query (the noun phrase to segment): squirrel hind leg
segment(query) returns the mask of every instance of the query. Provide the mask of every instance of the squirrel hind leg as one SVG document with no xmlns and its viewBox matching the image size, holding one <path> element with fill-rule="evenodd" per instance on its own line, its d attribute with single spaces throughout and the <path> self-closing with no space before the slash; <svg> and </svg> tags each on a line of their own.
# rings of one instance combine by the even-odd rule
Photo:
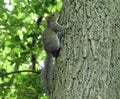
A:
<svg viewBox="0 0 120 99">
<path fill-rule="evenodd" d="M 59 53 L 61 49 L 61 47 L 57 50 L 52 52 L 53 57 L 58 57 Z"/>
</svg>

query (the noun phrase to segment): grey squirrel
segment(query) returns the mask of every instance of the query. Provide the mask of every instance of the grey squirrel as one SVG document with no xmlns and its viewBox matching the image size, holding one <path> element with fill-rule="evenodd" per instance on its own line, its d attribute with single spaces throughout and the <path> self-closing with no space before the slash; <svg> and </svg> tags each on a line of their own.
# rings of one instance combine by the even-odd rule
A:
<svg viewBox="0 0 120 99">
<path fill-rule="evenodd" d="M 41 72 L 43 85 L 47 94 L 50 95 L 51 91 L 51 81 L 52 77 L 51 79 L 52 74 L 53 62 L 53 57 L 57 58 L 58 55 L 61 48 L 60 42 L 58 36 L 57 32 L 62 31 L 68 28 L 70 26 L 61 26 L 60 23 L 59 25 L 57 21 L 59 17 L 59 13 L 57 12 L 53 14 L 52 14 L 46 18 L 47 23 L 47 27 L 46 28 L 43 32 L 42 37 L 43 41 L 43 45 L 46 53 L 45 65 L 44 68 L 41 69 Z"/>
</svg>

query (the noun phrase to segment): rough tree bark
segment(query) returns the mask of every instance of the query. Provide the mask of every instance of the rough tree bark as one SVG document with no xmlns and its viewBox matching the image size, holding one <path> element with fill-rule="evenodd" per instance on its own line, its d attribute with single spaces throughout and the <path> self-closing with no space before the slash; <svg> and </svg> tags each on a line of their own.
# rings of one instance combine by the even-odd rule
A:
<svg viewBox="0 0 120 99">
<path fill-rule="evenodd" d="M 61 23 L 65 23 L 70 22 L 72 25 L 72 27 L 68 32 L 62 39 L 62 49 L 61 51 L 55 67 L 54 72 L 53 91 L 51 97 L 50 95 L 50 99 L 120 99 L 120 0 L 64 0 L 63 8 L 62 11 L 60 19 Z"/>
</svg>

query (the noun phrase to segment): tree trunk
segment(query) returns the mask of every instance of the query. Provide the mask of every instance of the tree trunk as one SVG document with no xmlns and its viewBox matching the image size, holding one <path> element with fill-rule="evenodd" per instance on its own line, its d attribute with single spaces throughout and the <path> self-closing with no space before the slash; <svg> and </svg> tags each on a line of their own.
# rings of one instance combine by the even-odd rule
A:
<svg viewBox="0 0 120 99">
<path fill-rule="evenodd" d="M 60 55 L 57 60 L 55 67 L 54 72 L 53 91 L 51 97 L 50 95 L 50 99 L 120 99 L 120 0 L 64 0 L 63 8 L 62 11 L 60 19 L 61 23 L 66 23 L 70 22 L 72 27 L 68 30 L 67 30 L 65 35 L 62 39 L 62 50 L 60 51 Z"/>
</svg>

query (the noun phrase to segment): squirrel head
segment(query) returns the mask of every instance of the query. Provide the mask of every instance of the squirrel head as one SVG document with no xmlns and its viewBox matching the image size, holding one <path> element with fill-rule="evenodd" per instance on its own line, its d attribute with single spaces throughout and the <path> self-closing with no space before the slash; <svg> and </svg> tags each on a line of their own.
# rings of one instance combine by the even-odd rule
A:
<svg viewBox="0 0 120 99">
<path fill-rule="evenodd" d="M 59 17 L 59 13 L 57 12 L 52 14 L 51 15 L 46 17 L 47 22 L 57 21 Z"/>
</svg>

